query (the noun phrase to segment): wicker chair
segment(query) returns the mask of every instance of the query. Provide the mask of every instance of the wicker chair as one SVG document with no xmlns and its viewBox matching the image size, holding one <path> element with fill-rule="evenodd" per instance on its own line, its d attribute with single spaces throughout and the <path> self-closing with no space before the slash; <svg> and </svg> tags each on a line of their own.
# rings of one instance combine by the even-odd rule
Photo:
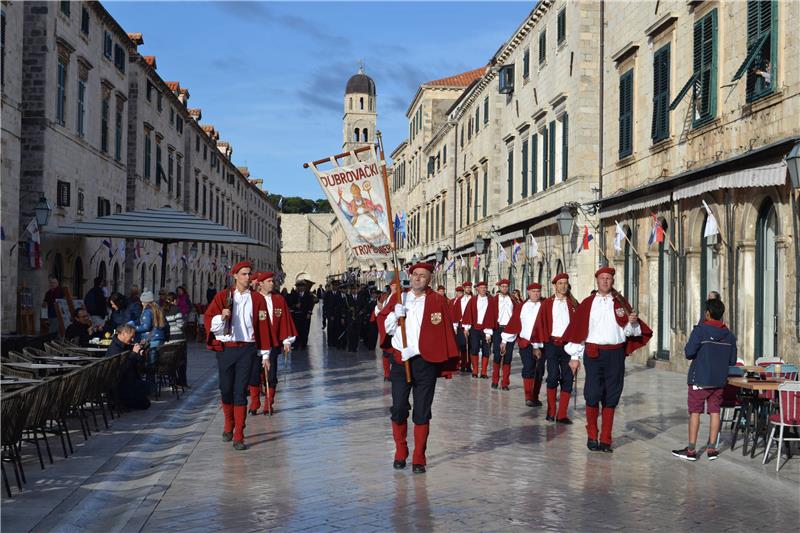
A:
<svg viewBox="0 0 800 533">
<path fill-rule="evenodd" d="M 169 386 L 176 397 L 176 399 L 180 399 L 177 382 L 178 376 L 177 377 L 178 366 L 180 362 L 180 352 L 185 342 L 168 342 L 158 347 L 159 355 L 155 370 L 156 376 L 156 398 L 160 398 L 160 389 L 164 386 Z"/>
<path fill-rule="evenodd" d="M 28 394 L 31 388 L 26 388 L 3 395 L 0 405 L 2 424 L 0 428 L 2 447 L 2 475 L 8 497 L 12 497 L 10 487 L 4 466 L 6 462 L 12 464 L 18 488 L 21 492 L 23 483 L 26 483 L 22 462 L 18 449 L 18 445 L 22 438 L 23 429 L 26 419 L 26 413 L 24 409 Z"/>
</svg>

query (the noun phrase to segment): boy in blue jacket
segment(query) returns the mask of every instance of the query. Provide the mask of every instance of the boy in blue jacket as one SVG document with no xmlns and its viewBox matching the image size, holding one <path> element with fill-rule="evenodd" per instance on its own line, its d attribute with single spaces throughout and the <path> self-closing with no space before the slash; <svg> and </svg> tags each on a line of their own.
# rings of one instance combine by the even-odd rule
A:
<svg viewBox="0 0 800 533">
<path fill-rule="evenodd" d="M 729 367 L 736 365 L 737 357 L 736 337 L 722 321 L 725 308 L 720 299 L 708 299 L 705 305 L 705 320 L 695 326 L 685 347 L 686 358 L 692 361 L 688 373 L 688 405 L 689 419 L 688 432 L 689 442 L 687 448 L 671 451 L 674 456 L 691 461 L 697 461 L 696 443 L 698 435 L 701 415 L 705 410 L 710 416 L 710 430 L 706 454 L 711 461 L 719 456 L 719 450 L 715 448 L 720 427 L 720 411 L 724 387 L 727 382 Z"/>
</svg>

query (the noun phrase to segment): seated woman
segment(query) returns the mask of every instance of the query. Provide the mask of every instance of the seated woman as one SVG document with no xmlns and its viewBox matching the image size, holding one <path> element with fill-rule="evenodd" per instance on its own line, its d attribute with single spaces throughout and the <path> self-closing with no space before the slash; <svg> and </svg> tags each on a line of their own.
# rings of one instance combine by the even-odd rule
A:
<svg viewBox="0 0 800 533">
<path fill-rule="evenodd" d="M 64 337 L 66 340 L 74 342 L 80 346 L 90 346 L 89 342 L 91 338 L 100 337 L 102 332 L 102 328 L 94 328 L 92 320 L 88 312 L 83 308 L 77 308 L 72 315 L 72 323 L 66 328 Z"/>
<path fill-rule="evenodd" d="M 113 292 L 109 298 L 109 303 L 111 311 L 107 323 L 113 333 L 118 326 L 125 324 L 129 321 L 127 313 L 125 297 L 119 292 Z"/>
<path fill-rule="evenodd" d="M 120 369 L 118 389 L 119 399 L 123 407 L 130 409 L 146 409 L 150 407 L 150 401 L 147 396 L 148 392 L 148 385 L 140 378 L 138 370 L 138 363 L 141 357 L 141 346 L 137 344 L 131 344 L 135 334 L 135 329 L 129 325 L 121 325 L 116 330 L 116 334 L 106 352 L 106 357 L 114 356 L 129 351 Z"/>
<path fill-rule="evenodd" d="M 155 387 L 155 366 L 158 359 L 158 354 L 156 348 L 168 340 L 169 336 L 169 328 L 161 308 L 155 300 L 153 292 L 149 291 L 145 291 L 141 295 L 140 299 L 143 306 L 142 313 L 137 322 L 129 322 L 130 325 L 134 326 L 136 335 L 135 340 L 138 342 L 148 343 L 148 348 L 146 351 L 146 363 L 148 376 L 151 386 Z"/>
</svg>

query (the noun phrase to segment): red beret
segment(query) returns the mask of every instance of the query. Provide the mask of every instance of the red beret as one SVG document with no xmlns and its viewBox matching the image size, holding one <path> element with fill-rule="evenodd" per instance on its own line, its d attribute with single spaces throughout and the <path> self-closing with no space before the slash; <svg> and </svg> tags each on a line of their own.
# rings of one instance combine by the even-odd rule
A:
<svg viewBox="0 0 800 533">
<path fill-rule="evenodd" d="M 455 288 L 456 293 L 457 292 L 463 292 L 464 290 L 463 286 L 460 285 Z"/>
<path fill-rule="evenodd" d="M 611 267 L 602 267 L 595 272 L 595 276 L 596 278 L 601 274 L 610 274 L 611 276 L 615 276 L 615 269 Z"/>
<path fill-rule="evenodd" d="M 558 281 L 562 279 L 570 280 L 569 279 L 569 275 L 565 272 L 563 272 L 558 274 L 553 278 L 551 283 L 554 284 Z"/>
<path fill-rule="evenodd" d="M 472 287 L 473 285 L 471 281 L 466 281 L 462 284 L 463 286 L 464 287 Z"/>
<path fill-rule="evenodd" d="M 264 272 L 259 274 L 259 281 L 265 281 L 269 279 L 273 279 L 275 276 L 274 272 Z"/>
<path fill-rule="evenodd" d="M 504 278 L 505 279 L 500 279 L 497 283 L 498 286 L 503 285 L 508 285 L 510 284 L 509 280 Z"/>
<path fill-rule="evenodd" d="M 484 281 L 480 281 L 474 286 L 477 288 L 483 286 L 483 287 L 487 287 L 487 283 Z"/>
<path fill-rule="evenodd" d="M 250 268 L 252 271 L 252 264 L 248 261 L 241 261 L 233 266 L 231 270 L 231 275 L 238 273 L 238 271 L 242 269 L 243 268 Z"/>
<path fill-rule="evenodd" d="M 439 285 L 437 288 L 437 290 L 446 290 L 446 289 L 443 285 Z"/>
<path fill-rule="evenodd" d="M 537 289 L 541 289 L 543 287 L 538 283 L 532 283 L 527 286 L 527 290 Z"/>
<path fill-rule="evenodd" d="M 419 268 L 421 268 L 433 273 L 434 267 L 431 263 L 420 262 L 410 267 L 409 272 L 410 273 Z"/>
</svg>

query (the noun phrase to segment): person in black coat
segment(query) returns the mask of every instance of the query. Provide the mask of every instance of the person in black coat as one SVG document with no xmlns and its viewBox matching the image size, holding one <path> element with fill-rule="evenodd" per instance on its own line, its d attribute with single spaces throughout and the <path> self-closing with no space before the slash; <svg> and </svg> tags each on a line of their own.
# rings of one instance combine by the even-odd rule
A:
<svg viewBox="0 0 800 533">
<path fill-rule="evenodd" d="M 301 280 L 296 283 L 295 289 L 291 292 L 287 301 L 288 305 L 298 333 L 294 346 L 295 349 L 306 349 L 310 326 L 310 322 L 314 305 L 314 298 L 308 290 L 307 281 Z"/>
<path fill-rule="evenodd" d="M 108 313 L 107 303 L 103 288 L 104 280 L 100 277 L 95 277 L 93 283 L 93 288 L 88 291 L 84 298 L 84 304 L 88 313 L 93 317 L 97 317 L 97 320 L 105 320 Z"/>
<path fill-rule="evenodd" d="M 139 377 L 138 367 L 142 357 L 141 353 L 142 349 L 141 345 L 132 343 L 136 329 L 128 325 L 121 325 L 116 329 L 116 334 L 106 352 L 106 357 L 118 355 L 124 352 L 129 352 L 120 368 L 118 390 L 119 402 L 128 409 L 149 409 L 150 401 L 147 396 L 148 384 Z"/>
<path fill-rule="evenodd" d="M 207 304 L 210 305 L 212 301 L 213 301 L 217 291 L 216 290 L 214 286 L 213 282 L 209 282 L 209 284 L 206 293 Z"/>
<path fill-rule="evenodd" d="M 327 343 L 329 347 L 337 347 L 341 346 L 344 340 L 343 335 L 345 328 L 346 297 L 344 293 L 340 291 L 340 284 L 337 282 L 333 282 L 332 287 L 326 296 L 324 307 L 327 325 Z"/>
</svg>

